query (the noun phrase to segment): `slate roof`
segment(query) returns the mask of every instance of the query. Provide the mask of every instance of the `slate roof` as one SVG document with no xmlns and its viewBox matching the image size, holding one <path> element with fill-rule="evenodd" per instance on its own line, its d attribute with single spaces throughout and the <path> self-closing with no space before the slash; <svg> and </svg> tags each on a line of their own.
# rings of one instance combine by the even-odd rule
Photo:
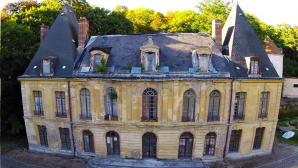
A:
<svg viewBox="0 0 298 168">
<path fill-rule="evenodd" d="M 239 63 L 233 66 L 237 66 L 241 69 L 239 70 L 232 71 L 232 76 L 239 77 L 247 77 L 247 70 L 245 66 L 245 57 L 249 57 L 254 56 L 259 57 L 260 61 L 260 72 L 263 77 L 279 77 L 275 70 L 264 49 L 263 45 L 257 36 L 255 32 L 246 18 L 244 13 L 237 3 L 236 4 L 228 18 L 224 26 L 223 30 L 227 30 L 226 36 L 223 37 L 223 48 L 228 44 L 230 52 L 229 55 L 234 63 Z"/>
<path fill-rule="evenodd" d="M 47 35 L 44 40 L 40 44 L 40 46 L 31 61 L 25 72 L 21 77 L 40 77 L 41 61 L 42 57 L 47 56 L 51 56 L 55 57 L 55 62 L 54 77 L 67 77 L 71 76 L 73 69 L 73 63 L 76 55 L 77 41 L 77 35 L 78 25 L 76 17 L 69 5 L 65 5 L 62 10 L 57 17 L 55 21 L 49 30 Z M 66 66 L 66 68 L 62 69 L 63 66 Z"/>
<path fill-rule="evenodd" d="M 153 74 L 147 78 L 174 79 L 182 77 L 197 79 L 226 78 L 248 78 L 246 67 L 240 64 L 244 57 L 251 56 L 256 56 L 260 58 L 261 62 L 261 71 L 262 77 L 257 79 L 268 78 L 266 79 L 278 78 L 277 74 L 254 31 L 248 22 L 243 12 L 238 5 L 235 6 L 228 19 L 223 30 L 227 30 L 227 33 L 223 32 L 223 45 L 231 45 L 231 49 L 230 56 L 223 55 L 209 36 L 203 33 L 165 33 L 134 35 L 115 35 L 93 36 L 91 37 L 83 50 L 77 50 L 77 39 L 78 25 L 77 20 L 69 5 L 65 5 L 50 29 L 46 37 L 41 43 L 39 48 L 30 63 L 24 74 L 20 78 L 46 78 L 40 75 L 41 58 L 45 56 L 52 56 L 56 57 L 54 75 L 50 78 L 83 78 L 87 77 L 98 78 L 120 78 L 119 74 L 127 73 L 122 78 L 135 79 L 129 72 L 130 67 L 141 67 L 141 53 L 140 48 L 151 36 L 155 46 L 159 46 L 159 60 L 160 66 L 168 66 L 171 75 L 157 75 Z M 90 51 L 94 49 L 99 49 L 109 54 L 108 67 L 114 67 L 115 71 L 111 74 L 103 74 L 90 72 L 86 73 L 80 73 L 81 67 L 90 66 Z M 210 74 L 214 74 L 208 76 L 201 72 L 191 75 L 189 70 L 192 66 L 192 61 L 191 59 L 192 51 L 202 47 L 209 47 L 212 49 L 211 62 L 209 66 Z M 61 67 L 66 65 L 66 70 Z"/>
</svg>

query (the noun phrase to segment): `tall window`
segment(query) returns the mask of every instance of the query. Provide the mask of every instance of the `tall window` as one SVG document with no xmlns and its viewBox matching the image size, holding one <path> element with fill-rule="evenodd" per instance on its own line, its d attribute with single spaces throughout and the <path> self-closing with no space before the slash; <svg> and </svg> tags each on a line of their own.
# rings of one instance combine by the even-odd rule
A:
<svg viewBox="0 0 298 168">
<path fill-rule="evenodd" d="M 156 70 L 156 64 L 155 57 L 156 53 L 154 52 L 146 52 L 145 55 L 145 71 L 148 72 L 155 72 Z"/>
<path fill-rule="evenodd" d="M 105 101 L 105 113 L 106 111 L 105 118 L 107 120 L 116 120 L 118 119 L 117 110 L 117 94 L 115 90 L 115 89 L 110 87 L 106 90 Z"/>
<path fill-rule="evenodd" d="M 101 64 L 102 58 L 101 54 L 100 53 L 96 53 L 92 55 L 90 59 L 90 67 L 94 70 L 92 71 L 96 71 L 98 66 Z"/>
<path fill-rule="evenodd" d="M 190 121 L 194 121 L 195 119 L 195 92 L 190 89 L 184 92 L 183 101 L 183 109 L 182 120 L 183 122 Z"/>
<path fill-rule="evenodd" d="M 238 92 L 237 94 L 236 92 L 236 97 L 234 107 L 234 119 L 243 120 L 244 118 L 245 105 L 246 97 L 246 93 L 244 92 Z"/>
<path fill-rule="evenodd" d="M 183 133 L 180 137 L 179 142 L 179 152 L 178 157 L 181 158 L 192 158 L 193 139 L 193 135 L 191 134 L 192 133 L 187 132 Z"/>
<path fill-rule="evenodd" d="M 229 152 L 238 152 L 239 148 L 240 141 L 242 130 L 232 130 L 230 140 L 229 148 Z"/>
<path fill-rule="evenodd" d="M 208 155 L 213 156 L 215 153 L 216 138 L 216 134 L 213 132 L 211 132 L 207 134 L 205 138 L 205 144 L 204 151 L 204 155 Z"/>
<path fill-rule="evenodd" d="M 216 90 L 215 90 L 211 92 L 209 96 L 209 104 L 208 113 L 208 117 L 207 121 L 219 121 L 219 117 L 220 103 L 220 92 Z"/>
<path fill-rule="evenodd" d="M 259 118 L 266 118 L 268 113 L 268 109 L 269 95 L 270 95 L 269 92 L 262 92 L 261 95 L 260 101 L 259 114 Z"/>
<path fill-rule="evenodd" d="M 92 118 L 91 114 L 90 101 L 90 93 L 88 89 L 84 88 L 82 90 L 81 88 L 80 95 L 81 111 L 81 118 L 86 119 L 90 119 Z"/>
<path fill-rule="evenodd" d="M 94 143 L 93 136 L 92 132 L 88 130 L 84 130 L 83 133 L 83 137 L 84 151 L 87 152 L 92 152 L 92 154 L 95 150 L 94 149 Z"/>
<path fill-rule="evenodd" d="M 47 58 L 43 58 L 42 61 L 42 70 L 41 68 L 42 72 L 40 72 L 44 75 L 53 75 L 54 69 L 53 65 L 54 59 L 53 57 L 45 57 Z"/>
<path fill-rule="evenodd" d="M 47 135 L 47 131 L 46 126 L 42 125 L 38 125 L 37 127 L 38 127 L 39 136 L 40 140 L 40 145 L 43 146 L 48 147 Z"/>
<path fill-rule="evenodd" d="M 66 112 L 65 99 L 65 92 L 61 91 L 57 91 L 56 93 L 55 91 L 56 98 L 56 102 L 57 116 L 60 117 L 65 117 L 67 116 Z"/>
<path fill-rule="evenodd" d="M 61 143 L 61 149 L 65 150 L 69 150 L 71 149 L 71 145 L 70 136 L 69 129 L 67 128 L 59 128 Z"/>
<path fill-rule="evenodd" d="M 35 109 L 34 113 L 37 115 L 43 115 L 43 110 L 42 99 L 42 95 L 41 91 L 33 91 L 34 99 L 34 105 Z"/>
<path fill-rule="evenodd" d="M 250 74 L 259 74 L 259 59 L 255 57 L 252 57 L 250 60 Z"/>
<path fill-rule="evenodd" d="M 157 95 L 157 91 L 151 88 L 147 88 L 143 93 L 143 103 L 142 101 L 143 107 L 143 113 L 142 120 L 145 121 L 157 121 L 157 100 L 158 96 Z"/>
<path fill-rule="evenodd" d="M 260 149 L 261 147 L 263 136 L 265 128 L 264 127 L 260 127 L 256 129 L 255 137 L 253 147 L 253 149 Z"/>
</svg>

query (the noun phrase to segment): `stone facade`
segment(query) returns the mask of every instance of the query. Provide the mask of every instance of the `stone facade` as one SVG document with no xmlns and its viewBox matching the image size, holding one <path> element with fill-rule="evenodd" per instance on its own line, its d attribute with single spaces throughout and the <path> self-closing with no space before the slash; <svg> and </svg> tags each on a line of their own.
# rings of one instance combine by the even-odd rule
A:
<svg viewBox="0 0 298 168">
<path fill-rule="evenodd" d="M 231 120 L 230 131 L 241 129 L 243 132 L 238 153 L 227 153 L 227 157 L 242 157 L 257 154 L 261 154 L 270 153 L 272 148 L 277 120 L 279 107 L 282 84 L 280 81 L 267 81 L 249 80 L 233 81 L 233 87 L 230 80 L 174 81 L 152 82 L 140 82 L 126 81 L 118 82 L 94 80 L 73 80 L 69 81 L 70 93 L 68 93 L 68 81 L 64 80 L 50 80 L 46 81 L 32 80 L 22 80 L 22 89 L 25 121 L 30 150 L 35 150 L 59 153 L 72 154 L 74 149 L 69 151 L 61 150 L 61 143 L 59 137 L 59 127 L 70 128 L 69 108 L 68 99 L 66 99 L 66 108 L 68 112 L 67 118 L 56 117 L 55 98 L 55 91 L 65 91 L 66 97 L 70 96 L 71 100 L 73 123 L 73 133 L 76 149 L 75 153 L 79 156 L 84 156 L 95 155 L 90 153 L 85 153 L 83 149 L 82 134 L 83 130 L 90 130 L 94 136 L 95 154 L 101 156 L 107 156 L 106 141 L 106 133 L 109 131 L 114 131 L 118 133 L 120 138 L 120 156 L 123 158 L 132 158 L 141 159 L 142 155 L 142 135 L 147 132 L 152 132 L 156 134 L 157 138 L 157 158 L 164 159 L 178 159 L 179 136 L 184 132 L 191 132 L 194 136 L 194 140 L 192 157 L 209 159 L 210 157 L 203 157 L 204 144 L 204 140 L 207 133 L 211 132 L 215 132 L 217 136 L 216 141 L 215 156 L 210 158 L 212 159 L 222 159 L 225 145 L 229 117 L 230 101 L 233 105 L 234 95 L 237 92 L 247 92 L 245 112 L 245 119 L 239 122 Z M 156 89 L 158 93 L 158 122 L 141 122 L 142 110 L 142 91 L 149 87 Z M 118 100 L 117 102 L 119 121 L 108 121 L 104 119 L 104 90 L 108 87 L 114 87 L 118 95 Z M 183 92 L 191 87 L 196 92 L 196 116 L 194 122 L 181 122 Z M 220 115 L 220 121 L 216 122 L 207 122 L 209 94 L 212 90 L 217 90 L 221 92 Z M 86 88 L 90 90 L 91 94 L 91 102 L 92 120 L 84 120 L 80 119 L 80 105 L 79 92 L 81 88 Z M 268 113 L 267 119 L 258 119 L 259 99 L 261 91 L 270 91 L 270 97 Z M 34 89 L 42 91 L 42 97 L 44 112 L 44 116 L 35 116 L 33 112 L 33 94 Z M 256 127 L 265 127 L 265 131 L 260 150 L 252 150 L 255 131 Z M 48 148 L 40 146 L 37 125 L 46 125 L 48 132 Z M 232 87 L 233 98 L 230 97 L 231 87 Z"/>
</svg>

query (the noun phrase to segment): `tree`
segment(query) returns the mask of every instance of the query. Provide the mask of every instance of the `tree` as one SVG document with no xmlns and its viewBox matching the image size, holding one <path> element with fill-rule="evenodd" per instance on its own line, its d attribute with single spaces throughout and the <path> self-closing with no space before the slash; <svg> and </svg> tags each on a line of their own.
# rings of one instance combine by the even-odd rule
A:
<svg viewBox="0 0 298 168">
<path fill-rule="evenodd" d="M 167 30 L 170 32 L 199 32 L 199 24 L 198 26 L 199 20 L 199 16 L 194 11 L 188 10 L 190 11 L 183 11 L 169 12 L 166 14 L 167 22 Z"/>
<path fill-rule="evenodd" d="M 136 9 L 127 11 L 126 18 L 132 22 L 134 31 L 136 33 L 149 33 L 154 31 L 152 27 L 151 26 L 151 22 L 153 21 L 154 11 L 150 9 L 142 8 L 138 8 Z"/>
<path fill-rule="evenodd" d="M 202 32 L 206 32 L 210 34 L 211 34 L 211 30 L 212 20 L 216 20 L 215 19 L 220 21 L 223 23 L 225 22 L 231 9 L 229 5 L 229 2 L 225 2 L 222 0 L 205 0 L 202 2 L 197 6 L 199 10 L 199 15 L 200 15 L 199 19 L 199 23 L 200 31 Z"/>
</svg>

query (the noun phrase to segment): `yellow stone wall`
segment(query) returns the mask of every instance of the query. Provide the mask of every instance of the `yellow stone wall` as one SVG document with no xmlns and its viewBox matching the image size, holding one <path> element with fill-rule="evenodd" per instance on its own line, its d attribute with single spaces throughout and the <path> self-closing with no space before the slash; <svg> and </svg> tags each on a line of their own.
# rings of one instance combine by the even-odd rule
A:
<svg viewBox="0 0 298 168">
<path fill-rule="evenodd" d="M 82 134 L 83 130 L 90 130 L 94 136 L 95 154 L 102 156 L 106 156 L 106 145 L 105 134 L 109 131 L 116 131 L 120 137 L 120 147 L 121 157 L 136 158 L 141 158 L 142 152 L 142 135 L 147 132 L 152 132 L 156 134 L 157 138 L 157 157 L 160 158 L 174 159 L 178 158 L 179 137 L 184 132 L 190 132 L 194 135 L 193 158 L 203 158 L 204 138 L 208 132 L 216 132 L 217 136 L 216 143 L 216 156 L 210 159 L 222 158 L 226 139 L 227 126 L 229 115 L 230 103 L 234 103 L 233 99 L 236 92 L 243 91 L 247 93 L 245 112 L 245 120 L 237 122 L 232 121 L 231 130 L 236 129 L 242 129 L 242 134 L 239 153 L 228 154 L 229 157 L 238 157 L 252 155 L 256 152 L 262 152 L 267 153 L 271 151 L 276 127 L 282 83 L 280 80 L 245 80 L 233 82 L 233 94 L 232 102 L 230 102 L 231 80 L 163 81 L 158 82 L 142 81 L 107 81 L 94 79 L 90 80 L 85 79 L 79 80 L 72 79 L 70 83 L 71 100 L 74 128 L 74 138 L 78 155 L 90 155 L 83 152 Z M 49 150 L 55 152 L 60 152 L 61 146 L 58 127 L 65 127 L 70 128 L 69 115 L 65 118 L 56 117 L 55 91 L 64 91 L 67 111 L 69 111 L 68 102 L 68 84 L 66 80 L 26 80 L 21 80 L 25 122 L 29 144 L 33 147 L 38 148 L 39 144 L 37 125 L 44 125 L 47 127 L 49 148 L 43 150 Z M 158 122 L 141 122 L 142 110 L 142 94 L 145 89 L 149 87 L 155 89 L 158 93 Z M 107 87 L 114 87 L 118 96 L 117 101 L 118 117 L 119 121 L 104 121 L 104 95 Z M 196 117 L 195 122 L 181 122 L 183 94 L 186 90 L 192 88 L 196 94 Z M 221 92 L 220 115 L 220 122 L 207 122 L 207 118 L 209 95 L 212 90 L 217 90 Z M 85 87 L 90 91 L 91 97 L 91 102 L 92 120 L 80 120 L 80 90 Z M 268 118 L 262 120 L 258 119 L 258 111 L 260 95 L 262 91 L 270 91 Z M 42 96 L 44 116 L 34 116 L 33 95 L 33 90 L 38 90 L 42 91 Z M 252 151 L 255 129 L 261 126 L 265 126 L 265 131 L 261 151 Z"/>
</svg>

